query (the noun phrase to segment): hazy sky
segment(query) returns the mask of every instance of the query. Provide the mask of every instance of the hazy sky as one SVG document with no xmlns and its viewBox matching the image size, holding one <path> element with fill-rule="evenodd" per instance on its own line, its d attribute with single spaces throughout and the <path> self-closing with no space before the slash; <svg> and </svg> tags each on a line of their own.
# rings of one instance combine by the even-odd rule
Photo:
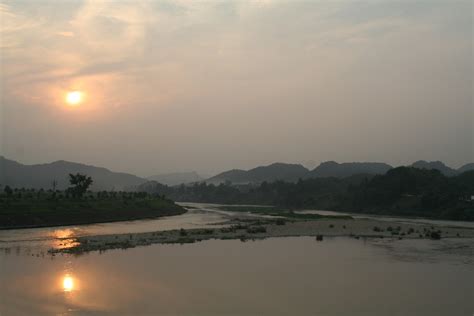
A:
<svg viewBox="0 0 474 316">
<path fill-rule="evenodd" d="M 61 159 L 97 165 L 142 175 L 188 170 L 209 174 L 232 168 L 248 168 L 277 161 L 312 164 L 327 160 L 345 161 L 382 161 L 396 165 L 410 163 L 418 159 L 441 160 L 455 167 L 474 160 L 473 59 L 473 1 L 297 1 L 262 0 L 258 1 L 17 1 L 0 0 L 1 40 L 1 75 L 0 144 L 1 154 L 24 163 L 42 163 Z M 83 91 L 85 100 L 78 106 L 71 107 L 64 101 L 67 91 Z"/>
</svg>

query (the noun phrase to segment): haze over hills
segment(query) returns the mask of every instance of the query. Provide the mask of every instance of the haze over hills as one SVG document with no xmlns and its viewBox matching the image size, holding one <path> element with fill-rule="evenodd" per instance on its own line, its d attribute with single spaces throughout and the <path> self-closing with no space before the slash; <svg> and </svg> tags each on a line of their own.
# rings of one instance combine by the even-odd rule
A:
<svg viewBox="0 0 474 316">
<path fill-rule="evenodd" d="M 18 188 L 52 189 L 52 181 L 57 181 L 57 189 L 66 189 L 69 185 L 69 173 L 81 173 L 92 177 L 94 182 L 91 189 L 94 190 L 122 190 L 128 187 L 136 186 L 147 181 L 146 179 L 138 177 L 132 174 L 113 172 L 107 169 L 83 164 L 65 161 L 62 160 L 44 164 L 26 165 L 5 158 L 0 155 L 0 184 Z"/>
<path fill-rule="evenodd" d="M 52 163 L 29 165 L 25 165 L 0 156 L 0 185 L 8 185 L 12 187 L 38 188 L 51 189 L 53 180 L 57 180 L 57 189 L 63 189 L 69 186 L 68 173 L 82 173 L 92 177 L 94 182 L 91 190 L 135 190 L 142 184 L 150 182 L 171 186 L 196 182 L 203 182 L 215 184 L 230 182 L 234 184 L 255 184 L 280 180 L 288 182 L 295 182 L 301 179 L 332 177 L 343 178 L 361 174 L 372 175 L 384 174 L 393 167 L 385 163 L 367 162 L 338 163 L 333 161 L 323 162 L 311 171 L 299 164 L 275 163 L 265 166 L 261 166 L 248 170 L 233 169 L 219 174 L 205 180 L 195 172 L 169 173 L 144 178 L 126 173 L 114 172 L 104 168 L 60 160 Z M 469 170 L 474 170 L 474 163 L 466 164 L 457 170 L 449 167 L 439 161 L 430 162 L 424 161 L 417 161 L 410 166 L 421 169 L 437 169 L 447 176 L 453 176 Z"/>
<path fill-rule="evenodd" d="M 474 170 L 474 163 L 468 163 L 461 167 L 456 171 L 459 173 L 461 173 L 469 171 Z"/>
<path fill-rule="evenodd" d="M 157 175 L 149 177 L 147 177 L 147 180 L 159 182 L 159 183 L 172 186 L 176 185 L 202 181 L 204 178 L 200 176 L 196 171 L 192 171 L 190 172 L 181 172 L 162 174 Z"/>
</svg>

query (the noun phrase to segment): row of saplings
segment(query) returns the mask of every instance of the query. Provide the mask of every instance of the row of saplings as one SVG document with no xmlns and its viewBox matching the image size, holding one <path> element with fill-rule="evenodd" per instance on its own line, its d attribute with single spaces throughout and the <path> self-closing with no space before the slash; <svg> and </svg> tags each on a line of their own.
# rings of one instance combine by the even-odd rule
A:
<svg viewBox="0 0 474 316">
<path fill-rule="evenodd" d="M 3 188 L 3 197 L 10 199 L 47 199 L 51 200 L 62 199 L 88 199 L 92 200 L 115 199 L 143 199 L 149 197 L 166 199 L 165 197 L 158 194 L 151 195 L 145 192 L 104 191 L 101 191 L 93 193 L 89 189 L 93 182 L 92 177 L 78 173 L 76 174 L 69 174 L 70 187 L 63 191 L 55 189 L 56 181 L 53 181 L 53 189 L 46 190 L 42 189 L 11 188 L 8 184 Z"/>
<path fill-rule="evenodd" d="M 19 189 L 17 188 L 13 189 L 8 185 L 6 185 L 3 191 L 5 196 L 8 198 L 16 198 L 21 199 L 25 198 L 30 199 L 39 199 L 45 197 L 49 198 L 64 197 L 82 198 L 88 191 L 93 182 L 92 177 L 78 173 L 76 174 L 69 174 L 69 181 L 71 186 L 64 191 L 63 195 L 61 191 L 56 190 L 57 181 L 52 181 L 53 189 L 46 191 L 43 189 L 36 190 L 34 189 L 27 189 L 23 188 Z"/>
</svg>

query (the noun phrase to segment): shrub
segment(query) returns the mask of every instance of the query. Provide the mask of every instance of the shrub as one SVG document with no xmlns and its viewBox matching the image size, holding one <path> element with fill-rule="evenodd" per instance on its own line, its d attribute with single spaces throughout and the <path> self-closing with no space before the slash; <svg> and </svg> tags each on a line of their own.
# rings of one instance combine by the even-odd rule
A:
<svg viewBox="0 0 474 316">
<path fill-rule="evenodd" d="M 285 225 L 286 223 L 286 221 L 284 219 L 280 218 L 279 217 L 276 221 L 276 225 Z"/>
<path fill-rule="evenodd" d="M 430 238 L 434 240 L 438 240 L 441 239 L 441 234 L 439 232 L 433 231 L 432 233 L 431 231 Z"/>
<path fill-rule="evenodd" d="M 266 228 L 263 226 L 256 226 L 248 228 L 247 229 L 247 233 L 266 233 Z"/>
</svg>

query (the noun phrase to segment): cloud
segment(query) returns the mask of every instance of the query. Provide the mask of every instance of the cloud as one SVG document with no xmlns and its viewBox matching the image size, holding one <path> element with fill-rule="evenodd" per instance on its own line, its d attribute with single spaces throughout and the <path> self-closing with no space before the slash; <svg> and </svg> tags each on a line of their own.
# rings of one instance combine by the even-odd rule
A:
<svg viewBox="0 0 474 316">
<path fill-rule="evenodd" d="M 62 32 L 57 32 L 56 34 L 61 36 L 68 37 L 73 37 L 76 35 L 72 32 L 68 31 L 60 31 Z"/>
<path fill-rule="evenodd" d="M 43 23 L 43 19 L 32 19 L 28 17 L 18 13 L 14 12 L 9 5 L 0 3 L 0 17 L 1 21 L 0 36 L 0 49 L 4 50 L 7 49 L 13 49 L 17 48 L 23 44 L 22 38 L 18 36 L 19 33 L 32 31 L 30 30 L 40 27 Z"/>
<path fill-rule="evenodd" d="M 25 113 L 25 121 L 16 121 L 17 126 L 35 121 L 37 116 L 54 123 L 59 115 L 61 123 L 88 120 L 96 123 L 87 136 L 88 141 L 97 133 L 95 148 L 100 149 L 101 142 L 113 143 L 116 134 L 131 141 L 142 140 L 131 146 L 152 156 L 158 152 L 171 170 L 173 163 L 184 163 L 203 148 L 212 153 L 215 147 L 228 149 L 228 161 L 249 163 L 248 167 L 261 162 L 272 152 L 272 159 L 294 160 L 346 158 L 339 148 L 355 147 L 348 134 L 358 139 L 361 149 L 357 152 L 384 156 L 414 155 L 402 146 L 404 140 L 412 138 L 410 150 L 416 153 L 417 134 L 432 139 L 433 152 L 437 151 L 436 139 L 442 143 L 467 144 L 466 137 L 452 142 L 454 130 L 469 134 L 468 107 L 472 105 L 472 6 L 469 2 L 424 2 L 372 1 L 364 3 L 348 1 L 187 1 L 93 1 L 45 3 L 15 2 L 0 6 L 2 14 L 2 47 L 2 75 L 3 107 L 14 113 Z M 92 104 L 72 114 L 61 109 L 62 93 L 69 89 L 85 89 Z M 206 168 L 224 167 L 224 158 L 212 158 L 207 167 L 204 159 L 200 164 Z M 466 159 L 465 149 L 451 146 L 453 160 Z M 172 140 L 183 145 L 178 149 L 164 137 L 174 130 Z M 120 157 L 120 147 L 112 147 L 111 151 Z M 199 141 L 194 138 L 196 129 L 202 136 Z M 56 159 L 65 159 L 58 148 Z M 248 157 L 241 153 L 246 150 L 254 154 Z M 36 124 L 46 136 L 47 129 Z M 328 134 L 335 144 L 328 144 Z M 383 147 L 391 141 L 393 148 Z M 102 123 L 108 126 L 105 133 Z"/>
</svg>

